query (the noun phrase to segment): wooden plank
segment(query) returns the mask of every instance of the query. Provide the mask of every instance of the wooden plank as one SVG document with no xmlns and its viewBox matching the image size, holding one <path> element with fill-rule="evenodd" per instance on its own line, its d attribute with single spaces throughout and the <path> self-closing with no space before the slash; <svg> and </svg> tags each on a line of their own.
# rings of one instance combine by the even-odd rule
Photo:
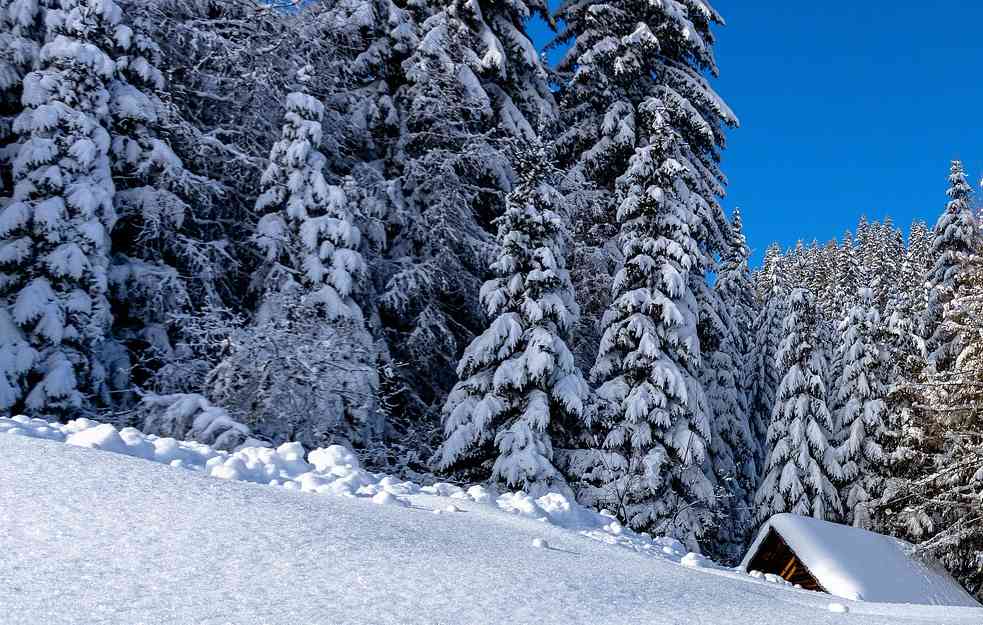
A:
<svg viewBox="0 0 983 625">
<path fill-rule="evenodd" d="M 791 577 L 795 570 L 797 558 L 793 555 L 789 560 L 782 571 L 781 570 L 780 576 L 784 579 L 791 581 Z"/>
</svg>

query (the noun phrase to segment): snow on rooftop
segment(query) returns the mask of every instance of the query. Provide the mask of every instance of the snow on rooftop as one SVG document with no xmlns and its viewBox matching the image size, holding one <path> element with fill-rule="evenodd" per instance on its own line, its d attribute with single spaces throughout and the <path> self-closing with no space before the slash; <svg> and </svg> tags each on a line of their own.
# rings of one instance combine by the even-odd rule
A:
<svg viewBox="0 0 983 625">
<path fill-rule="evenodd" d="M 747 569 L 770 530 L 774 529 L 829 594 L 848 599 L 892 603 L 979 607 L 978 603 L 937 563 L 913 555 L 913 546 L 902 540 L 864 530 L 792 514 L 780 514 L 773 517 L 763 526 L 740 566 L 743 570 Z"/>
</svg>

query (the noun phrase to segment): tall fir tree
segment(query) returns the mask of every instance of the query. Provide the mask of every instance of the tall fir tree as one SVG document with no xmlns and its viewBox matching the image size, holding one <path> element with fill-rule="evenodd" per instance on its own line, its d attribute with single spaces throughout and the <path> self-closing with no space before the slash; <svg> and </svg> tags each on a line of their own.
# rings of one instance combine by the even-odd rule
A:
<svg viewBox="0 0 983 625">
<path fill-rule="evenodd" d="M 20 139 L 14 164 L 14 197 L 0 215 L 3 276 L 0 286 L 6 310 L 18 332 L 7 336 L 6 355 L 2 365 L 7 383 L 0 398 L 3 407 L 36 415 L 72 416 L 91 412 L 105 373 L 94 355 L 107 336 L 111 319 L 106 293 L 110 234 L 116 218 L 113 206 L 114 188 L 110 170 L 109 87 L 118 70 L 112 54 L 117 41 L 126 40 L 131 31 L 121 24 L 121 9 L 111 0 L 65 0 L 60 9 L 47 11 L 46 21 L 50 36 L 39 55 L 40 68 L 24 77 L 23 100 L 25 108 L 13 125 Z"/>
<path fill-rule="evenodd" d="M 614 278 L 611 303 L 602 321 L 603 333 L 594 372 L 609 407 L 602 424 L 607 469 L 601 482 L 618 501 L 612 504 L 631 526 L 676 535 L 694 545 L 709 529 L 716 504 L 712 487 L 702 471 L 710 429 L 699 379 L 701 358 L 697 324 L 713 293 L 707 288 L 705 272 L 713 268 L 712 253 L 721 251 L 723 218 L 717 199 L 723 192 L 719 163 L 724 127 L 738 123 L 732 112 L 708 85 L 701 72 L 715 73 L 712 25 L 722 23 L 720 16 L 705 2 L 681 2 L 666 6 L 629 0 L 563 3 L 557 15 L 566 25 L 557 42 L 572 44 L 558 67 L 562 84 L 561 117 L 567 130 L 557 139 L 572 176 L 588 182 L 599 190 L 596 201 L 609 214 L 617 212 L 623 267 Z"/>
<path fill-rule="evenodd" d="M 782 259 L 777 244 L 768 248 L 763 269 L 759 273 L 757 290 L 761 292 L 759 309 L 754 322 L 749 366 L 751 386 L 749 392 L 750 419 L 756 444 L 755 461 L 760 479 L 768 453 L 768 432 L 775 403 L 776 394 L 784 372 L 778 359 L 783 332 L 782 328 L 787 311 L 787 279 L 782 268 Z"/>
<path fill-rule="evenodd" d="M 844 521 L 856 527 L 868 529 L 872 527 L 873 508 L 884 490 L 883 480 L 886 474 L 886 460 L 882 446 L 886 434 L 885 415 L 885 399 L 887 392 L 884 376 L 885 354 L 880 341 L 881 323 L 872 288 L 862 288 L 856 302 L 839 325 L 839 356 L 842 366 L 837 393 L 840 412 L 836 420 L 838 424 L 839 460 L 842 466 L 841 500 L 844 505 Z"/>
<path fill-rule="evenodd" d="M 912 275 L 917 277 L 917 283 L 912 285 L 912 292 L 918 292 L 924 299 L 925 295 L 925 280 L 931 265 L 932 231 L 924 221 L 916 220 L 910 225 L 906 259 L 912 267 Z"/>
<path fill-rule="evenodd" d="M 827 358 L 817 333 L 817 323 L 814 296 L 805 289 L 795 288 L 789 295 L 788 313 L 783 326 L 784 334 L 778 357 L 781 370 L 785 372 L 778 390 L 768 436 L 769 450 L 764 477 L 756 493 L 757 519 L 761 524 L 774 514 L 787 512 L 829 520 L 838 520 L 842 512 L 840 496 L 833 482 L 842 478 L 842 469 L 830 440 L 832 425 L 824 376 Z"/>
<path fill-rule="evenodd" d="M 755 297 L 760 306 L 769 296 L 775 284 L 775 278 L 779 269 L 779 265 L 783 262 L 782 251 L 780 246 L 777 242 L 773 242 L 767 247 L 763 256 L 762 264 L 760 268 L 754 271 L 753 276 Z"/>
<path fill-rule="evenodd" d="M 10 197 L 13 191 L 13 163 L 17 147 L 16 135 L 13 128 L 14 121 L 23 109 L 22 98 L 24 77 L 35 68 L 46 35 L 45 16 L 48 6 L 56 3 L 45 0 L 1 0 L 0 5 L 0 202 Z"/>
<path fill-rule="evenodd" d="M 962 264 L 953 279 L 955 287 L 942 322 L 948 335 L 955 337 L 960 350 L 948 369 L 929 373 L 916 388 L 919 407 L 912 428 L 917 437 L 898 468 L 882 506 L 889 531 L 917 544 L 916 551 L 933 555 L 969 590 L 979 597 L 983 594 L 982 556 L 983 550 L 983 516 L 978 503 L 983 493 L 983 430 L 980 415 L 983 362 L 983 265 L 979 256 L 973 256 L 970 261 Z"/>
<path fill-rule="evenodd" d="M 562 209 L 564 201 L 553 186 L 557 173 L 547 149 L 540 143 L 518 147 L 514 160 L 519 174 L 518 184 L 509 197 L 505 214 L 498 221 L 497 239 L 502 251 L 492 267 L 495 277 L 483 285 L 480 298 L 492 321 L 487 329 L 468 346 L 457 368 L 461 379 L 450 394 L 445 407 L 445 441 L 440 451 L 439 466 L 444 469 L 458 469 L 475 478 L 488 476 L 508 486 L 539 493 L 565 484 L 554 457 L 554 442 L 569 441 L 583 425 L 588 388 L 564 339 L 579 314 L 565 261 L 568 234 Z"/>
<path fill-rule="evenodd" d="M 170 96 L 161 68 L 164 54 L 149 34 L 155 28 L 144 15 L 136 15 L 127 20 L 133 32 L 127 39 L 117 42 L 117 76 L 110 86 L 110 159 L 115 186 L 114 205 L 118 218 L 112 233 L 112 253 L 109 271 L 109 296 L 113 314 L 112 339 L 105 344 L 100 355 L 108 374 L 103 402 L 125 409 L 134 399 L 133 387 L 168 393 L 198 388 L 207 369 L 205 364 L 188 360 L 194 356 L 179 346 L 185 336 L 177 322 L 201 307 L 223 305 L 214 283 L 222 272 L 210 256 L 207 242 L 201 240 L 199 223 L 211 221 L 213 202 L 224 193 L 221 182 L 192 173 L 172 148 L 172 138 L 186 122 L 164 101 Z"/>
<path fill-rule="evenodd" d="M 753 524 L 753 500 L 758 474 L 755 458 L 758 448 L 751 420 L 749 400 L 753 384 L 748 369 L 755 312 L 754 294 L 748 264 L 749 251 L 746 244 L 739 211 L 735 211 L 729 230 L 728 244 L 714 288 L 718 305 L 714 318 L 720 323 L 713 335 L 718 340 L 705 346 L 705 363 L 701 370 L 711 421 L 711 442 L 708 450 L 710 475 L 725 498 L 723 506 L 725 510 L 713 539 L 709 543 L 709 551 L 724 560 L 735 561 L 740 557 Z"/>
<path fill-rule="evenodd" d="M 256 227 L 255 241 L 265 258 L 254 280 L 262 295 L 253 327 L 234 338 L 230 355 L 210 374 L 211 395 L 237 411 L 247 423 L 270 436 L 286 434 L 309 445 L 323 444 L 339 436 L 350 444 L 363 445 L 381 433 L 373 341 L 365 326 L 363 313 L 355 297 L 364 284 L 366 266 L 360 250 L 361 237 L 343 185 L 329 184 L 325 177 L 326 158 L 321 151 L 323 104 L 301 89 L 288 95 L 281 139 L 272 146 L 269 164 L 261 180 L 264 190 L 255 203 L 258 212 L 264 213 Z M 298 78 L 302 85 L 310 78 L 303 69 Z M 311 352 L 311 346 L 321 347 L 321 353 Z"/>
<path fill-rule="evenodd" d="M 834 311 L 836 320 L 840 318 L 845 312 L 860 288 L 860 262 L 852 233 L 848 230 L 844 233 L 836 263 L 836 298 L 838 306 Z"/>
<path fill-rule="evenodd" d="M 287 95 L 286 112 L 281 140 L 275 143 L 270 154 L 270 162 L 261 180 L 265 188 L 257 200 L 257 211 L 264 213 L 257 226 L 256 241 L 264 253 L 266 262 L 257 281 L 268 289 L 283 290 L 285 282 L 300 282 L 307 288 L 313 301 L 323 308 L 328 319 L 343 318 L 364 318 L 360 307 L 352 297 L 365 273 L 365 264 L 360 252 L 361 234 L 356 226 L 342 186 L 328 184 L 325 178 L 325 155 L 319 151 L 322 133 L 323 104 L 302 90 Z"/>
<path fill-rule="evenodd" d="M 624 513 L 631 526 L 675 535 L 692 543 L 710 527 L 707 516 L 715 506 L 712 486 L 701 472 L 711 432 L 703 390 L 697 377 L 700 360 L 696 300 L 688 286 L 688 272 L 700 252 L 688 226 L 692 219 L 676 191 L 681 188 L 680 167 L 673 159 L 675 135 L 665 130 L 650 146 L 640 148 L 622 182 L 623 201 L 618 214 L 625 264 L 615 277 L 613 301 L 602 322 L 606 330 L 592 375 L 603 383 L 597 392 L 610 406 L 605 415 L 605 448 L 619 452 L 620 474 L 616 481 L 625 483 Z"/>
<path fill-rule="evenodd" d="M 955 295 L 956 279 L 962 266 L 969 262 L 981 249 L 981 232 L 971 208 L 971 189 L 966 179 L 964 168 L 960 161 L 953 161 L 951 165 L 947 195 L 950 201 L 934 227 L 931 256 L 934 260 L 926 278 L 927 300 L 925 315 L 925 329 L 931 364 L 936 371 L 945 371 L 959 352 L 958 337 L 951 334 L 943 321 L 947 308 Z"/>
<path fill-rule="evenodd" d="M 896 299 L 900 287 L 901 275 L 904 265 L 904 261 L 899 263 L 899 259 L 904 259 L 906 254 L 903 233 L 900 229 L 894 227 L 891 217 L 886 217 L 878 232 L 878 244 L 875 271 L 878 277 L 877 281 L 880 287 L 874 294 L 881 317 L 889 316 L 888 305 Z"/>
</svg>

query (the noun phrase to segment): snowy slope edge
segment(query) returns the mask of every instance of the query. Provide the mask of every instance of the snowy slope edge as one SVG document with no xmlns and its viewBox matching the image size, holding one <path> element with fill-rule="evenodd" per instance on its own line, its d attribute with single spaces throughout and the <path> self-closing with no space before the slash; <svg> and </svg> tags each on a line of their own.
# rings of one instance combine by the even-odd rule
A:
<svg viewBox="0 0 983 625">
<path fill-rule="evenodd" d="M 379 505 L 410 506 L 408 495 L 427 495 L 488 505 L 506 513 L 536 520 L 579 533 L 594 540 L 630 549 L 639 553 L 668 560 L 688 567 L 731 571 L 700 554 L 689 552 L 675 539 L 638 534 L 624 527 L 611 515 L 590 510 L 560 493 L 551 493 L 535 498 L 521 491 L 500 494 L 479 484 L 464 488 L 447 482 L 424 486 L 362 469 L 355 454 L 339 444 L 306 452 L 300 443 L 285 443 L 276 448 L 260 447 L 241 447 L 232 452 L 218 450 L 201 443 L 145 434 L 134 428 L 116 429 L 113 425 L 80 418 L 64 424 L 23 416 L 9 418 L 0 417 L 0 434 L 42 439 L 135 457 L 224 479 L 270 485 L 307 493 L 369 499 Z M 438 514 L 458 512 L 452 501 L 433 511 Z M 756 575 L 764 581 L 787 585 L 780 577 Z"/>
</svg>

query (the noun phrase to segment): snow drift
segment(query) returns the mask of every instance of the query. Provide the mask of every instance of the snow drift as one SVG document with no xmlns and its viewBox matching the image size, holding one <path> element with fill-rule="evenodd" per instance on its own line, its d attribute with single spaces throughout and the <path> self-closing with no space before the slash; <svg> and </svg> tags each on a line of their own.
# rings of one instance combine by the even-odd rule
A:
<svg viewBox="0 0 983 625">
<path fill-rule="evenodd" d="M 682 551 L 678 542 L 633 534 L 611 518 L 582 508 L 557 493 L 539 497 L 442 484 L 424 487 L 363 470 L 349 450 L 336 446 L 304 454 L 299 445 L 221 452 L 197 443 L 181 442 L 81 420 L 62 425 L 20 418 L 0 420 L 0 481 L 0 565 L 6 576 L 0 587 L 0 623 L 358 623 L 583 623 L 598 624 L 835 623 L 847 618 L 862 625 L 909 623 L 965 625 L 983 623 L 983 610 L 852 602 L 760 581 Z"/>
</svg>

